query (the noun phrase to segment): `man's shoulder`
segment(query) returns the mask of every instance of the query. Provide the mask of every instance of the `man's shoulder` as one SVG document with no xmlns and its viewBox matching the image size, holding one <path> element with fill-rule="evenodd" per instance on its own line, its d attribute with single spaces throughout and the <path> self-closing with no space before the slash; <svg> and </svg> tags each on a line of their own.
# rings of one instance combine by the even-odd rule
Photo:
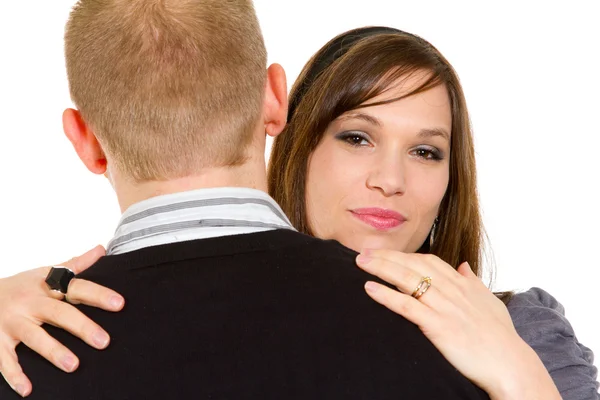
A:
<svg viewBox="0 0 600 400">
<path fill-rule="evenodd" d="M 23 365 L 43 385 L 59 393 L 74 393 L 61 397 L 67 399 L 96 389 L 99 398 L 123 398 L 123 394 L 133 392 L 144 398 L 185 398 L 189 397 L 238 398 L 245 393 L 257 398 L 389 398 L 390 393 L 407 393 L 408 397 L 422 395 L 428 398 L 480 398 L 477 391 L 443 357 L 413 324 L 376 303 L 364 292 L 364 282 L 373 278 L 354 265 L 355 253 L 332 241 L 323 241 L 293 232 L 282 231 L 216 240 L 211 239 L 138 252 L 138 264 L 118 271 L 119 261 L 126 263 L 127 257 L 114 256 L 113 273 L 98 267 L 96 277 L 124 295 L 127 305 L 122 312 L 114 314 L 79 306 L 110 333 L 113 341 L 107 350 L 99 352 L 53 327 L 45 328 L 81 357 L 82 366 L 74 376 L 65 374 L 25 349 L 20 349 Z M 112 390 L 122 391 L 121 395 L 103 396 Z"/>
<path fill-rule="evenodd" d="M 329 266 L 354 267 L 357 253 L 332 240 L 323 240 L 291 230 L 282 229 L 250 234 L 226 236 L 173 243 L 149 247 L 126 253 L 103 257 L 94 265 L 77 276 L 82 279 L 106 281 L 124 273 L 132 273 L 151 266 L 161 266 L 181 264 L 201 264 L 212 263 L 216 265 L 229 264 L 249 267 L 253 261 L 267 267 L 279 262 L 280 267 L 292 268 L 302 263 L 307 267 L 314 268 L 325 263 Z"/>
</svg>

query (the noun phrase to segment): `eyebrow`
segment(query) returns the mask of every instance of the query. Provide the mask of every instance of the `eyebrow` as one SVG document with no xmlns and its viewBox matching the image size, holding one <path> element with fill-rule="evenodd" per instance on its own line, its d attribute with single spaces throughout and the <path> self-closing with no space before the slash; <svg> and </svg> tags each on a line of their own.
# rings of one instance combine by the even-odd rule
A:
<svg viewBox="0 0 600 400">
<path fill-rule="evenodd" d="M 447 132 L 447 131 L 441 128 L 430 128 L 428 129 L 423 129 L 419 131 L 418 135 L 420 138 L 441 137 L 445 139 L 449 142 L 450 140 L 450 136 Z"/>
<path fill-rule="evenodd" d="M 382 121 L 375 117 L 364 113 L 358 112 L 352 112 L 352 113 L 341 116 L 339 120 L 344 120 L 359 119 L 378 127 L 383 127 Z M 450 136 L 446 130 L 442 128 L 427 128 L 419 130 L 418 137 L 422 138 L 441 137 L 450 142 Z"/>
<path fill-rule="evenodd" d="M 367 114 L 359 112 L 354 112 L 349 114 L 341 116 L 340 119 L 341 120 L 359 119 L 369 123 L 378 127 L 382 127 L 383 123 L 377 118 Z"/>
</svg>

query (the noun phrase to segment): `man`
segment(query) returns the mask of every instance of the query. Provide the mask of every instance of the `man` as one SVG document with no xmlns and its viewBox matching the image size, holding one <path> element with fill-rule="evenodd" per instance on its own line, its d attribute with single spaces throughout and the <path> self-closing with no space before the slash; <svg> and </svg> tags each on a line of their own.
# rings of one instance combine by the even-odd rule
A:
<svg viewBox="0 0 600 400">
<path fill-rule="evenodd" d="M 295 232 L 277 205 L 266 193 L 264 150 L 266 134 L 276 136 L 284 127 L 287 110 L 285 76 L 280 66 L 272 65 L 265 74 L 266 52 L 251 0 L 81 0 L 72 11 L 65 35 L 67 69 L 72 97 L 79 110 L 66 110 L 63 116 L 64 131 L 84 164 L 92 172 L 108 176 L 124 213 L 105 257 L 80 276 L 112 288 L 123 294 L 129 303 L 124 311 L 112 316 L 94 308 L 84 312 L 110 332 L 113 341 L 107 351 L 97 352 L 59 329 L 45 328 L 56 338 L 80 355 L 84 362 L 73 375 L 66 375 L 23 346 L 18 349 L 19 360 L 36 385 L 31 398 L 55 399 L 304 398 L 399 398 L 479 399 L 487 396 L 460 375 L 413 325 L 370 300 L 361 287 L 371 277 L 355 267 L 353 253 L 339 245 L 314 239 Z M 7 384 L 1 383 L 0 398 L 16 397 Z"/>
</svg>

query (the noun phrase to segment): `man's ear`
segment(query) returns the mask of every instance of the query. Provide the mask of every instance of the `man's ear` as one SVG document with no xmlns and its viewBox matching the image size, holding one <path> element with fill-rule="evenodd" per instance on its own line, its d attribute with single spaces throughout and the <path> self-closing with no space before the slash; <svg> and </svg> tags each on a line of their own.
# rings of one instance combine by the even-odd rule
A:
<svg viewBox="0 0 600 400">
<path fill-rule="evenodd" d="M 282 66 L 278 64 L 272 64 L 267 70 L 267 80 L 265 98 L 263 108 L 265 131 L 268 135 L 274 137 L 281 133 L 287 122 L 288 103 L 286 74 Z"/>
<path fill-rule="evenodd" d="M 84 121 L 79 111 L 72 109 L 66 109 L 63 114 L 63 129 L 65 134 L 73 146 L 80 159 L 90 171 L 96 174 L 104 174 L 107 169 L 107 162 L 105 154 L 95 135 Z"/>
</svg>

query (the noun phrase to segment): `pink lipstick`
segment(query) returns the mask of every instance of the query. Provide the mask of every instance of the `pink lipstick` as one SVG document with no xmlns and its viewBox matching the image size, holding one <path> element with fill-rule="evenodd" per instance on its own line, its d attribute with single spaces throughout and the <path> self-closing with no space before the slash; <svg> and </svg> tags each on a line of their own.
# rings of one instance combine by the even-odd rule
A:
<svg viewBox="0 0 600 400">
<path fill-rule="evenodd" d="M 406 218 L 400 214 L 394 211 L 378 208 L 362 208 L 358 209 L 350 210 L 355 217 L 365 223 L 379 230 L 389 230 L 398 226 L 405 222 Z"/>
</svg>

